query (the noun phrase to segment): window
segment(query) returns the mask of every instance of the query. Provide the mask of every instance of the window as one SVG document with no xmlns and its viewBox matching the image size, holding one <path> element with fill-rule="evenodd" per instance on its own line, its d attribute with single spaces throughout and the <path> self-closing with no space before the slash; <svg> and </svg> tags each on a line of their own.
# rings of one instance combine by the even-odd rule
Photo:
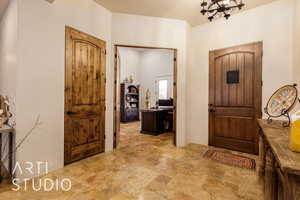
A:
<svg viewBox="0 0 300 200">
<path fill-rule="evenodd" d="M 168 97 L 168 80 L 159 80 L 158 84 L 159 94 L 159 99 L 167 99 Z"/>
</svg>

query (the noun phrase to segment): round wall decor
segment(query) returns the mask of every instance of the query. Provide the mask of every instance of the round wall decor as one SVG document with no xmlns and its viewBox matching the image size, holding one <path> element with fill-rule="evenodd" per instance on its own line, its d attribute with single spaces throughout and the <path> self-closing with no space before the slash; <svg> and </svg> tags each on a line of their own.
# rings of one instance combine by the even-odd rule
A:
<svg viewBox="0 0 300 200">
<path fill-rule="evenodd" d="M 290 117 L 289 112 L 293 109 L 297 102 L 298 98 L 298 91 L 296 87 L 297 85 L 295 84 L 293 85 L 287 85 L 279 89 L 273 94 L 269 100 L 265 109 L 265 113 L 269 116 L 268 119 L 269 122 L 272 122 L 272 118 L 278 118 L 283 116 L 287 118 L 289 120 L 286 122 L 284 122 L 283 126 L 286 127 L 290 126 Z"/>
</svg>

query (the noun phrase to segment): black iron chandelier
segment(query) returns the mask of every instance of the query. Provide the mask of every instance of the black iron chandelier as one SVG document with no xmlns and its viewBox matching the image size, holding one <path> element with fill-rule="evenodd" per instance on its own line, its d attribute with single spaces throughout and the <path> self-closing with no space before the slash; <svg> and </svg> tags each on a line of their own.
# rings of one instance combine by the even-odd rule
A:
<svg viewBox="0 0 300 200">
<path fill-rule="evenodd" d="M 201 12 L 203 15 L 207 15 L 209 20 L 211 21 L 215 18 L 222 16 L 226 18 L 227 20 L 230 17 L 232 12 L 238 9 L 239 10 L 241 10 L 245 5 L 243 2 L 243 0 L 203 0 L 203 2 L 201 4 L 202 9 Z M 211 1 L 209 4 L 208 1 Z"/>
</svg>

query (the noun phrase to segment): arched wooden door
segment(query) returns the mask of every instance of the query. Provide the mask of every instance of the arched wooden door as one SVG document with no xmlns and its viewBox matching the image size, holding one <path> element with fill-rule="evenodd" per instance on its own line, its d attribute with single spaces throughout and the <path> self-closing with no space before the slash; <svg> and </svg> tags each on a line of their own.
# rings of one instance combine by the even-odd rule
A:
<svg viewBox="0 0 300 200">
<path fill-rule="evenodd" d="M 209 76 L 210 80 L 209 93 L 209 144 L 214 146 L 221 147 L 244 152 L 258 154 L 258 138 L 259 130 L 256 119 L 261 117 L 262 79 L 262 42 L 256 43 L 248 44 L 210 52 L 210 69 Z"/>
<path fill-rule="evenodd" d="M 96 38 L 76 30 L 72 28 L 66 27 L 66 43 L 65 78 L 65 139 L 64 152 L 65 164 L 99 153 L 104 152 L 105 148 L 105 86 L 106 46 L 105 42 Z"/>
</svg>

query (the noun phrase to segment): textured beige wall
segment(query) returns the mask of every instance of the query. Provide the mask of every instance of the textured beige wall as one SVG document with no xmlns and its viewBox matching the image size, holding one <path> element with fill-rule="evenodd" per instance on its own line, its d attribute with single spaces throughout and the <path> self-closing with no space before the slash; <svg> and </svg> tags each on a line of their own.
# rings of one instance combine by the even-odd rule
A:
<svg viewBox="0 0 300 200">
<path fill-rule="evenodd" d="M 295 14 L 294 17 L 294 71 L 293 73 L 295 82 L 299 84 L 298 88 L 300 88 L 300 2 L 299 0 L 295 0 L 294 13 Z"/>
<path fill-rule="evenodd" d="M 18 40 L 17 36 L 18 32 L 18 9 L 17 0 L 11 0 L 5 12 L 1 13 L 0 28 L 0 94 L 3 95 L 8 96 L 10 101 L 11 105 L 10 109 L 13 114 L 13 117 L 10 122 L 12 125 L 16 119 L 15 113 L 16 115 L 16 77 L 17 67 L 18 59 L 17 61 L 18 47 Z M 4 135 L 2 148 L 0 151 L 5 153 L 2 155 L 7 155 L 9 149 L 3 144 L 6 144 L 8 137 Z M 3 6 L 3 3 L 0 3 L 0 7 Z M 2 12 L 1 8 L 0 12 Z"/>
</svg>

